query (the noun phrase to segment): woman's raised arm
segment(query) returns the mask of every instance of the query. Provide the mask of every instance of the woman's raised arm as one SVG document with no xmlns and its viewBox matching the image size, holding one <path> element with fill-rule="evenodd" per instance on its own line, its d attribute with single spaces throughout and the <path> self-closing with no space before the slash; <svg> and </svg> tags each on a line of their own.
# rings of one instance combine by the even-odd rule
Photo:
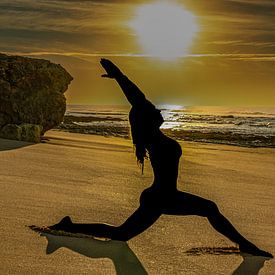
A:
<svg viewBox="0 0 275 275">
<path fill-rule="evenodd" d="M 127 99 L 132 106 L 136 106 L 144 103 L 146 100 L 145 96 L 139 88 L 122 73 L 117 66 L 107 59 L 101 59 L 100 63 L 105 70 L 107 74 L 102 75 L 102 77 L 104 77 L 111 78 L 116 80 L 120 86 Z"/>
</svg>

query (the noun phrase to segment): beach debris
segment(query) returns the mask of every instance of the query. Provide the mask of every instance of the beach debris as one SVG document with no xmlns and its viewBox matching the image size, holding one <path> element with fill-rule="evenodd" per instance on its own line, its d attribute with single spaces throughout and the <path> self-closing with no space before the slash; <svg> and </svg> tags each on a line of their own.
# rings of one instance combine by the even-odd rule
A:
<svg viewBox="0 0 275 275">
<path fill-rule="evenodd" d="M 34 142 L 40 142 L 40 137 L 48 130 L 60 124 L 63 120 L 66 107 L 66 100 L 64 94 L 73 78 L 61 65 L 52 63 L 48 60 L 36 59 L 25 57 L 0 54 L 0 137 L 10 139 Z"/>
<path fill-rule="evenodd" d="M 194 256 L 198 256 L 206 254 L 221 255 L 239 254 L 241 253 L 239 249 L 237 247 L 231 246 L 227 246 L 229 247 L 195 247 L 190 249 L 185 252 L 187 255 Z"/>
</svg>

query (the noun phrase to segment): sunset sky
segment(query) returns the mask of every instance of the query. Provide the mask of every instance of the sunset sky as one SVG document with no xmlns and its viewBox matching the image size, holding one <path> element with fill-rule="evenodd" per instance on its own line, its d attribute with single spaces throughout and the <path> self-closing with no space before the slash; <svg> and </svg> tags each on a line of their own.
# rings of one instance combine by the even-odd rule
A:
<svg viewBox="0 0 275 275">
<path fill-rule="evenodd" d="M 100 57 L 109 58 L 117 64 L 145 93 L 149 99 L 158 104 L 195 105 L 275 105 L 275 0 L 184 0 L 154 1 L 107 0 L 99 1 L 85 0 L 81 1 L 73 0 L 64 1 L 58 0 L 0 0 L 0 52 L 45 58 L 63 65 L 75 77 L 66 95 L 69 103 L 84 104 L 125 104 L 126 102 L 115 81 L 101 78 L 103 71 L 99 64 Z M 180 45 L 181 34 L 185 37 Z M 167 5 L 163 10 L 160 5 Z M 174 31 L 168 29 L 172 26 Z"/>
</svg>

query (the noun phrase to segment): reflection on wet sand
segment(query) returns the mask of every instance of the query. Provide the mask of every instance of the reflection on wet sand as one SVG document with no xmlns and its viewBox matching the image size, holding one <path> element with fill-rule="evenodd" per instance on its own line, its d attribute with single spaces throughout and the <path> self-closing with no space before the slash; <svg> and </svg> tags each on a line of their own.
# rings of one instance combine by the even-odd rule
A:
<svg viewBox="0 0 275 275">
<path fill-rule="evenodd" d="M 106 258 L 111 259 L 115 267 L 116 273 L 117 275 L 128 274 L 138 275 L 143 275 L 148 274 L 139 260 L 132 250 L 130 248 L 126 242 L 110 240 L 107 241 L 89 238 L 80 238 L 64 236 L 59 236 L 46 233 L 41 233 L 41 236 L 47 237 L 48 243 L 46 250 L 46 254 L 50 254 L 54 252 L 58 249 L 62 247 L 66 248 L 90 258 Z"/>
<path fill-rule="evenodd" d="M 240 252 L 238 248 L 234 247 L 197 247 L 195 248 L 190 249 L 184 253 L 188 254 L 186 255 L 194 256 L 198 256 L 207 254 L 218 255 L 239 255 L 243 257 L 243 260 L 241 264 L 233 271 L 232 275 L 255 275 L 259 274 L 259 273 L 261 269 L 264 265 L 265 261 L 270 260 L 270 258 L 263 257 L 259 256 L 254 256 Z"/>
</svg>

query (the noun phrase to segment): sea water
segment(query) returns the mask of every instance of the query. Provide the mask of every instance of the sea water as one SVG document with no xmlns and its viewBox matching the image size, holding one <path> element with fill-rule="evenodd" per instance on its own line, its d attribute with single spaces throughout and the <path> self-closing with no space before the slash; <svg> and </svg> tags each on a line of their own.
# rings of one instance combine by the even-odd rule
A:
<svg viewBox="0 0 275 275">
<path fill-rule="evenodd" d="M 228 107 L 198 106 L 187 107 L 171 105 L 156 106 L 161 110 L 164 121 L 161 130 L 171 137 L 181 140 L 185 140 L 246 146 L 275 147 L 275 107 Z M 128 115 L 130 108 L 129 106 L 113 105 L 68 105 L 64 121 L 59 127 L 60 130 L 89 134 L 96 134 L 109 136 L 129 137 L 129 128 Z"/>
</svg>

